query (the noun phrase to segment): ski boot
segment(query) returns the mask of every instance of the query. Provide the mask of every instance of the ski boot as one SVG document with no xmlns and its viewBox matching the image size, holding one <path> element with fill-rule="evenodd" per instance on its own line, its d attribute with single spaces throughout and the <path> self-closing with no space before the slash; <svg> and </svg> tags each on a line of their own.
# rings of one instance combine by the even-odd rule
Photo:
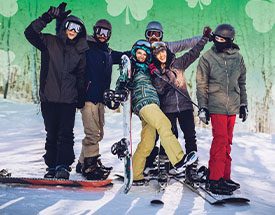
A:
<svg viewBox="0 0 275 215">
<path fill-rule="evenodd" d="M 197 159 L 194 163 L 186 167 L 185 174 L 185 183 L 189 184 L 194 187 L 197 188 L 198 188 L 200 184 L 200 180 L 201 181 L 199 176 L 197 172 L 197 169 L 198 161 Z"/>
<path fill-rule="evenodd" d="M 184 155 L 184 156 L 181 161 L 176 164 L 174 169 L 177 174 L 180 174 L 185 172 L 186 167 L 192 164 L 198 160 L 198 156 L 196 151 L 193 151 L 189 153 Z"/>
<path fill-rule="evenodd" d="M 63 165 L 60 165 L 56 167 L 55 172 L 55 178 L 60 179 L 69 179 L 71 168 L 67 166 Z"/>
<path fill-rule="evenodd" d="M 237 190 L 238 189 L 240 188 L 240 184 L 230 179 L 226 180 L 225 180 L 227 184 L 236 186 Z"/>
<path fill-rule="evenodd" d="M 46 171 L 48 171 L 44 176 L 44 178 L 54 178 L 56 173 L 56 169 L 54 168 L 47 168 Z"/>
<path fill-rule="evenodd" d="M 104 169 L 104 166 L 100 163 L 102 162 L 98 162 L 98 157 L 101 155 L 97 155 L 99 156 L 85 158 L 84 161 L 84 166 L 82 171 L 82 175 L 88 180 L 103 180 L 107 179 L 111 171 L 112 170 L 106 170 L 106 166 Z"/>
<path fill-rule="evenodd" d="M 213 193 L 213 194 L 226 195 L 232 195 L 235 190 L 237 189 L 237 186 L 235 185 L 229 184 L 222 178 L 221 177 L 218 181 L 214 180 L 209 180 L 209 191 Z"/>
</svg>

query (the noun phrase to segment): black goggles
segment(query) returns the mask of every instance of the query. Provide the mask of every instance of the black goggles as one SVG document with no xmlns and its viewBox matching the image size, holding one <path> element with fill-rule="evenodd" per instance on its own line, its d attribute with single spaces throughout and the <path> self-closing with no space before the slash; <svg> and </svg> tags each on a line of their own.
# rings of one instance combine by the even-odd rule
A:
<svg viewBox="0 0 275 215">
<path fill-rule="evenodd" d="M 141 41 L 137 41 L 136 44 L 138 46 L 144 46 L 150 49 L 151 48 L 151 44 L 147 41 L 143 40 L 139 40 Z"/>
<path fill-rule="evenodd" d="M 100 27 L 96 27 L 98 28 L 95 28 L 95 32 L 96 34 L 101 36 L 104 35 L 105 37 L 109 37 L 110 35 L 110 30 L 105 28 Z"/>
<path fill-rule="evenodd" d="M 162 32 L 161 31 L 157 31 L 151 30 L 153 31 L 146 31 L 146 37 L 149 38 L 153 37 L 153 36 L 159 39 L 162 37 Z"/>
<path fill-rule="evenodd" d="M 70 31 L 74 30 L 76 33 L 80 33 L 82 30 L 82 28 L 80 24 L 74 22 L 70 22 L 68 21 L 65 26 L 66 29 Z"/>
</svg>

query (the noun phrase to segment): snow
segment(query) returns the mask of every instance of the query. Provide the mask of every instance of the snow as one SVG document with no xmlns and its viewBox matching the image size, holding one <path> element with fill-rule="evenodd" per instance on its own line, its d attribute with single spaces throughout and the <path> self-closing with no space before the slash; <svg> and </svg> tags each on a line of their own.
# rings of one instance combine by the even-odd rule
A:
<svg viewBox="0 0 275 215">
<path fill-rule="evenodd" d="M 25 187 L 0 185 L 0 215 L 7 215 L 15 214 L 30 215 L 34 214 L 49 215 L 63 214 L 68 215 L 121 215 L 125 214 L 130 215 L 179 215 L 183 214 L 198 215 L 208 214 L 239 215 L 245 214 L 250 215 L 265 215 L 274 214 L 275 206 L 275 195 L 273 191 L 275 184 L 275 134 L 247 133 L 235 131 L 233 140 L 232 153 L 233 162 L 232 169 L 232 178 L 240 183 L 242 196 L 250 198 L 250 204 L 240 205 L 229 204 L 221 206 L 211 206 L 201 198 L 177 182 L 172 181 L 163 194 L 158 193 L 154 182 L 146 187 L 133 187 L 127 195 L 123 193 L 122 182 L 114 181 L 113 187 L 90 190 L 57 187 L 53 188 L 43 187 Z M 0 99 L 0 169 L 8 169 L 13 176 L 36 177 L 44 176 L 46 166 L 43 161 L 45 134 L 42 117 L 38 105 L 17 103 Z M 111 179 L 115 173 L 123 173 L 122 162 L 110 153 L 110 146 L 120 139 L 122 134 L 122 114 L 108 112 L 105 116 L 105 135 L 103 140 L 100 144 L 100 151 L 103 164 L 114 168 L 110 177 Z M 210 129 L 202 128 L 197 128 L 198 150 L 201 165 L 207 165 L 212 137 Z M 81 149 L 81 141 L 84 135 L 79 111 L 76 115 L 75 132 L 75 153 L 77 158 Z M 133 149 L 135 150 L 140 137 L 141 124 L 138 118 L 133 116 Z M 164 206 L 151 206 L 150 201 L 154 199 L 160 199 L 164 202 Z M 82 176 L 75 173 L 76 161 L 72 166 L 71 179 L 78 179 Z M 184 143 L 182 134 L 179 138 L 181 143 Z"/>
</svg>

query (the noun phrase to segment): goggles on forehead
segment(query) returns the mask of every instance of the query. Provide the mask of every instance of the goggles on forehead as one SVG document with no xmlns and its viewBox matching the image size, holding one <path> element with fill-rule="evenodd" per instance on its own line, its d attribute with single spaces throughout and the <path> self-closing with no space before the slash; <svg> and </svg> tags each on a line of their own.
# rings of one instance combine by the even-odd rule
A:
<svg viewBox="0 0 275 215">
<path fill-rule="evenodd" d="M 152 45 L 152 49 L 157 49 L 161 47 L 166 48 L 167 48 L 166 44 L 165 43 L 160 41 L 161 42 L 154 42 Z"/>
<path fill-rule="evenodd" d="M 76 33 L 80 33 L 82 30 L 82 29 L 81 25 L 73 22 L 68 22 L 70 21 L 66 22 L 65 27 L 66 29 L 70 31 L 74 30 Z"/>
<path fill-rule="evenodd" d="M 95 28 L 95 32 L 96 34 L 101 36 L 104 35 L 105 37 L 109 37 L 110 35 L 110 30 L 105 28 L 100 27 L 96 27 L 98 28 Z"/>
<path fill-rule="evenodd" d="M 153 31 L 146 31 L 146 37 L 150 38 L 154 36 L 155 37 L 159 39 L 162 37 L 162 32 L 161 31 L 157 31 L 151 30 Z"/>
<path fill-rule="evenodd" d="M 150 49 L 151 48 L 151 44 L 147 41 L 143 40 L 138 41 L 136 42 L 136 46 L 144 46 Z"/>
</svg>

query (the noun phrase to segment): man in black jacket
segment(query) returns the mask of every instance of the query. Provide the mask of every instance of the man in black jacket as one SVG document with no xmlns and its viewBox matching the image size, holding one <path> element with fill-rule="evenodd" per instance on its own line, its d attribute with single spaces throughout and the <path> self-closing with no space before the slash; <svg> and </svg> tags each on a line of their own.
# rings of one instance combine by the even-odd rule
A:
<svg viewBox="0 0 275 215">
<path fill-rule="evenodd" d="M 73 148 L 74 142 L 74 136 L 73 131 L 76 107 L 81 108 L 84 106 L 85 93 L 84 76 L 86 61 L 85 51 L 89 48 L 86 39 L 86 32 L 84 24 L 80 19 L 74 16 L 67 16 L 69 11 L 60 10 L 67 3 L 62 3 L 58 8 L 52 7 L 40 17 L 32 22 L 25 30 L 25 35 L 28 41 L 34 46 L 41 51 L 40 91 L 39 89 L 41 104 L 41 110 L 45 125 L 46 135 L 45 153 L 44 158 L 45 162 L 48 167 L 48 171 L 44 177 L 47 178 L 58 178 L 69 179 L 70 166 L 74 161 L 75 156 Z M 63 16 L 66 17 L 62 24 L 60 31 L 57 35 L 45 34 L 41 32 L 53 19 L 57 19 Z"/>
</svg>

